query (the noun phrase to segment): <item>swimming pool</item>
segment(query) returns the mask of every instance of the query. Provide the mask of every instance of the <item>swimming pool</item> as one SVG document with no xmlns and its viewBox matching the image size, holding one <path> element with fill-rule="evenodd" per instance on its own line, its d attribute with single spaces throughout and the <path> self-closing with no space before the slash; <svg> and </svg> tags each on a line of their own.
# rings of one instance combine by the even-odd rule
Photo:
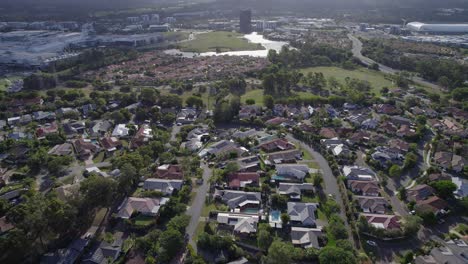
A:
<svg viewBox="0 0 468 264">
<path fill-rule="evenodd" d="M 270 215 L 271 221 L 275 221 L 275 222 L 280 220 L 280 211 L 278 211 L 274 210 L 276 211 L 271 211 Z"/>
</svg>

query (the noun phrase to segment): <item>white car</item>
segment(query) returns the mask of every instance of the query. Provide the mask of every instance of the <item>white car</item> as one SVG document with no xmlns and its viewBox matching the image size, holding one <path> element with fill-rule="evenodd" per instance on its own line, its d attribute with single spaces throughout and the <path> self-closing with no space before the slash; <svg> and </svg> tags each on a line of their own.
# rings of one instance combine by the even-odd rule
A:
<svg viewBox="0 0 468 264">
<path fill-rule="evenodd" d="M 377 243 L 373 241 L 369 240 L 366 241 L 366 242 L 368 245 L 376 247 L 377 245 Z"/>
</svg>

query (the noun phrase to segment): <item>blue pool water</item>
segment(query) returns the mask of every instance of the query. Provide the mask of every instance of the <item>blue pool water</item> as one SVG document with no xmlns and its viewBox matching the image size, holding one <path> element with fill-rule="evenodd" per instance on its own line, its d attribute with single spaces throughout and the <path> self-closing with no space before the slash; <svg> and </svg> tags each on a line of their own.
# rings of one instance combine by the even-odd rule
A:
<svg viewBox="0 0 468 264">
<path fill-rule="evenodd" d="M 273 221 L 279 221 L 280 217 L 280 211 L 271 211 L 270 216 Z"/>
</svg>

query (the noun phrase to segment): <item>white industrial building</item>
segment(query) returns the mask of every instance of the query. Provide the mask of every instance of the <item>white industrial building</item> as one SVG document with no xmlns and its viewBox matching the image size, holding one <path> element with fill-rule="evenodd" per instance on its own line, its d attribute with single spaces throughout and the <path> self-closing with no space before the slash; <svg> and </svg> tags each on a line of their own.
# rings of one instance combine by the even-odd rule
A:
<svg viewBox="0 0 468 264">
<path fill-rule="evenodd" d="M 422 33 L 451 34 L 468 34 L 468 24 L 429 24 L 418 22 L 411 22 L 406 25 L 407 28 L 412 31 Z"/>
</svg>

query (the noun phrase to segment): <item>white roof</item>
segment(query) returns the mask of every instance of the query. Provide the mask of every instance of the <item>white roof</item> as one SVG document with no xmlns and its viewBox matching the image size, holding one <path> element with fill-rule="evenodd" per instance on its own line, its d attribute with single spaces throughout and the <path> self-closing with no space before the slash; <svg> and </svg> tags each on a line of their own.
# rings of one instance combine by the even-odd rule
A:
<svg viewBox="0 0 468 264">
<path fill-rule="evenodd" d="M 121 137 L 128 136 L 129 134 L 129 130 L 126 126 L 125 124 L 118 124 L 115 128 L 112 133 L 112 136 Z"/>
</svg>

